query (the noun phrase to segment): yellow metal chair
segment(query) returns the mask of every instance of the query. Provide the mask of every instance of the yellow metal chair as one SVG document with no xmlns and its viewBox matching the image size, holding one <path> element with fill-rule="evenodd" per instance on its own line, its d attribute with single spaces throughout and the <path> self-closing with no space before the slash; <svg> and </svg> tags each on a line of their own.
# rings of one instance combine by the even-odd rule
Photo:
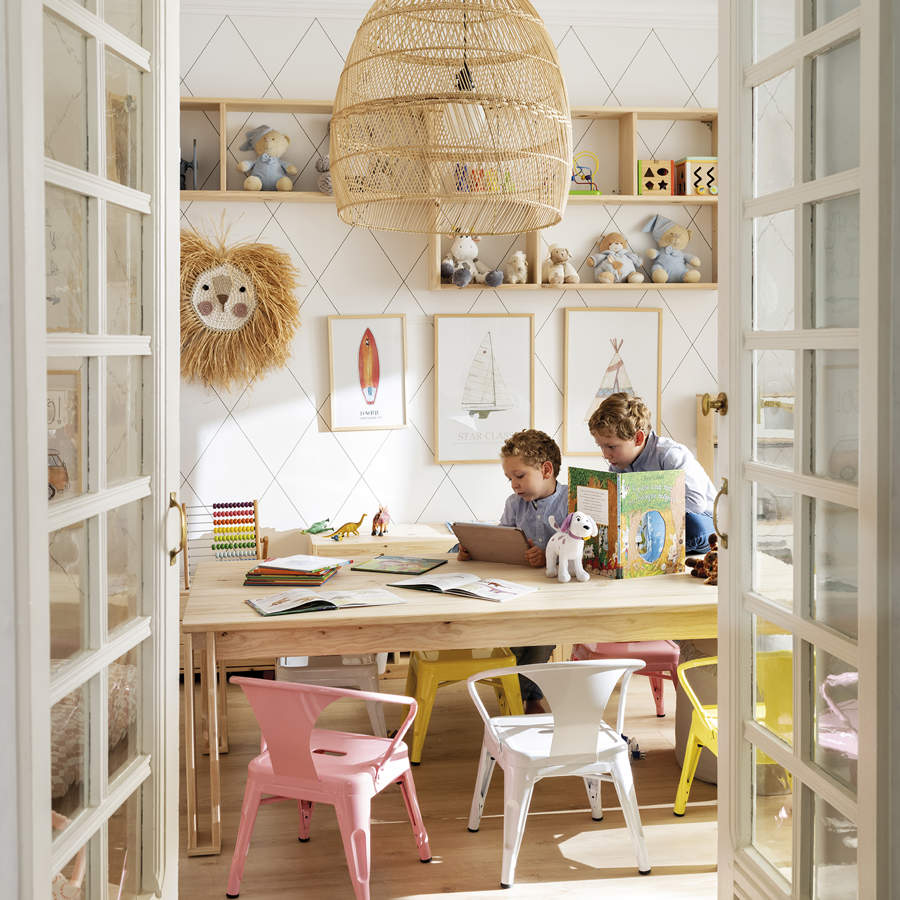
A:
<svg viewBox="0 0 900 900">
<path fill-rule="evenodd" d="M 756 653 L 757 684 L 764 700 L 757 703 L 757 718 L 769 730 L 783 739 L 789 739 L 793 729 L 792 670 L 793 658 L 791 650 L 780 650 Z M 688 669 L 717 665 L 718 656 L 692 660 L 678 665 L 678 678 L 693 707 L 691 725 L 674 806 L 674 814 L 681 817 L 685 814 L 689 793 L 703 747 L 707 748 L 718 757 L 718 704 L 703 705 L 691 687 L 685 674 Z M 757 763 L 775 765 L 775 761 L 762 752 L 758 752 Z M 788 772 L 789 785 L 792 780 Z"/>
<path fill-rule="evenodd" d="M 420 763 L 425 739 L 437 690 L 442 686 L 467 680 L 470 676 L 489 669 L 512 667 L 517 664 L 514 655 L 507 647 L 490 649 L 426 651 L 411 652 L 406 684 L 405 695 L 414 697 L 418 705 L 418 714 L 413 723 L 409 759 L 415 766 Z M 502 715 L 524 715 L 524 709 L 517 675 L 513 674 L 493 679 L 489 682 L 495 691 Z"/>
</svg>

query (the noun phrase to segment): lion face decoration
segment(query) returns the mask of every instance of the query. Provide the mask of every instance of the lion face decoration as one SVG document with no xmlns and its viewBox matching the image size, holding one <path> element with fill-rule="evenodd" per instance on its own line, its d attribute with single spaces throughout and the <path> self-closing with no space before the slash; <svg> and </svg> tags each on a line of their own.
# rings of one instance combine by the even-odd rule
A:
<svg viewBox="0 0 900 900">
<path fill-rule="evenodd" d="M 201 272 L 195 281 L 191 296 L 191 303 L 204 325 L 214 331 L 236 331 L 247 325 L 257 306 L 256 292 L 249 276 L 234 266 L 226 263 Z"/>
<path fill-rule="evenodd" d="M 298 303 L 293 291 L 298 284 L 297 272 L 288 255 L 269 245 L 243 242 L 226 248 L 223 238 L 216 245 L 192 231 L 183 231 L 181 237 L 181 367 L 183 377 L 189 380 L 198 378 L 205 384 L 228 389 L 233 382 L 247 382 L 266 370 L 284 365 L 290 353 L 290 347 L 298 322 Z"/>
</svg>

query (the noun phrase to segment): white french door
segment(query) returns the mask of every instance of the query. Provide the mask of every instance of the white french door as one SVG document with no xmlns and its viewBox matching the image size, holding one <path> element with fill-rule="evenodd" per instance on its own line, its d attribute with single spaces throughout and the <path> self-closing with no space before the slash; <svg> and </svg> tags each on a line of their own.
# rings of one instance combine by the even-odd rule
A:
<svg viewBox="0 0 900 900">
<path fill-rule="evenodd" d="M 178 5 L 160 0 L 10 0 L 5 4 L 11 129 L 20 150 L 10 165 L 12 238 L 15 516 L 15 570 L 19 854 L 19 897 L 132 898 L 177 891 L 178 699 L 177 574 L 165 553 L 168 491 L 177 488 L 178 375 L 176 138 Z"/>
<path fill-rule="evenodd" d="M 721 445 L 728 485 L 727 548 L 720 553 L 719 701 L 720 897 L 872 898 L 889 896 L 890 743 L 888 589 L 890 443 L 884 411 L 889 398 L 890 226 L 890 187 L 879 182 L 891 171 L 890 116 L 894 88 L 889 56 L 891 0 L 757 0 L 720 3 L 722 225 L 720 367 L 730 406 Z"/>
</svg>

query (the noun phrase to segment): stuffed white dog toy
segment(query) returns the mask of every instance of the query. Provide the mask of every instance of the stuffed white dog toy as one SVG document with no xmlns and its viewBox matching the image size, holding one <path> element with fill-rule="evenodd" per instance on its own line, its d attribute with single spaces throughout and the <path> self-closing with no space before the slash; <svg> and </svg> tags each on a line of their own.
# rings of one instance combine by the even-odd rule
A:
<svg viewBox="0 0 900 900">
<path fill-rule="evenodd" d="M 585 540 L 598 534 L 598 527 L 595 521 L 590 515 L 581 512 L 569 513 L 559 527 L 552 515 L 548 517 L 548 522 L 557 531 L 549 540 L 545 550 L 546 560 L 546 577 L 556 576 L 561 583 L 569 583 L 572 574 L 580 583 L 590 579 L 590 575 L 583 567 L 582 558 Z"/>
</svg>

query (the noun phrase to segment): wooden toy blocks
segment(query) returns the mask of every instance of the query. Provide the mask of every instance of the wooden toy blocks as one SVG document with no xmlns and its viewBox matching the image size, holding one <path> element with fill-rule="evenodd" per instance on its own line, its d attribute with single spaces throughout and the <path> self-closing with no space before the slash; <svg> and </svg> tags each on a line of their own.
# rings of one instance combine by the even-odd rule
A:
<svg viewBox="0 0 900 900">
<path fill-rule="evenodd" d="M 707 156 L 705 157 L 687 157 L 675 162 L 675 193 L 682 196 L 695 195 L 718 195 L 717 176 L 717 157 Z"/>
<path fill-rule="evenodd" d="M 673 172 L 674 168 L 672 160 L 642 160 L 638 159 L 638 194 L 651 196 L 674 195 L 674 179 Z"/>
</svg>

